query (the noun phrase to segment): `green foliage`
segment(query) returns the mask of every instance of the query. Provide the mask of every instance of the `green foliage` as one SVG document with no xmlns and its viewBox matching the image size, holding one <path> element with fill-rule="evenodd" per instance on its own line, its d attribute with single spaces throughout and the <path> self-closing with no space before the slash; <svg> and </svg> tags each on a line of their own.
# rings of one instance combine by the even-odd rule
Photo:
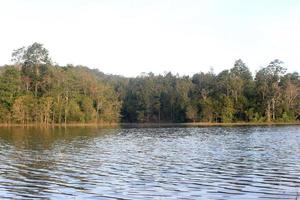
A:
<svg viewBox="0 0 300 200">
<path fill-rule="evenodd" d="M 23 47 L 14 51 L 12 56 L 13 66 L 5 66 L 0 68 L 0 123 L 41 123 L 45 124 L 58 123 L 100 123 L 131 122 L 225 122 L 253 122 L 274 121 L 291 122 L 300 119 L 300 77 L 298 73 L 291 73 L 285 74 L 286 69 L 281 61 L 275 60 L 257 72 L 254 79 L 246 64 L 240 59 L 236 61 L 231 69 L 215 74 L 211 71 L 207 73 L 196 73 L 192 77 L 174 75 L 170 72 L 163 75 L 154 75 L 153 73 L 143 74 L 135 78 L 127 78 L 120 76 L 106 75 L 96 70 L 92 70 L 85 67 L 72 65 L 62 66 L 53 65 L 48 52 L 41 44 L 35 43 L 27 47 Z"/>
<path fill-rule="evenodd" d="M 11 119 L 11 114 L 9 110 L 1 104 L 0 105 L 0 123 L 10 123 Z"/>
<path fill-rule="evenodd" d="M 39 110 L 40 109 L 36 109 L 37 107 L 36 101 L 32 95 L 25 95 L 17 98 L 14 102 L 14 103 L 12 107 L 12 115 L 13 121 L 20 123 L 27 123 L 34 122 L 36 119 L 36 115 Z"/>
<path fill-rule="evenodd" d="M 249 108 L 249 109 L 245 111 L 246 117 L 249 122 L 257 122 L 258 121 L 257 114 L 254 110 L 254 108 Z"/>
<path fill-rule="evenodd" d="M 107 77 L 98 71 L 94 71 L 82 66 L 70 66 L 62 67 L 53 65 L 49 56 L 48 50 L 38 43 L 35 43 L 29 46 L 21 48 L 13 52 L 12 59 L 16 64 L 13 66 L 4 66 L 1 71 L 0 78 L 0 122 L 5 123 L 42 123 L 46 124 L 53 123 L 86 122 L 93 122 L 110 123 L 119 121 L 120 115 L 121 100 L 112 86 L 104 82 Z"/>
<path fill-rule="evenodd" d="M 95 118 L 96 114 L 96 110 L 95 110 L 93 105 L 93 101 L 90 97 L 84 96 L 83 96 L 80 102 L 80 106 L 83 116 L 83 121 L 86 122 L 90 122 Z"/>
<path fill-rule="evenodd" d="M 225 96 L 222 99 L 222 106 L 221 113 L 222 121 L 226 123 L 228 123 L 232 122 L 233 118 L 234 112 L 235 111 L 233 105 L 234 107 L 233 102 L 229 97 Z"/>
<path fill-rule="evenodd" d="M 0 82 L 0 102 L 3 107 L 9 110 L 17 96 L 19 96 L 21 92 L 21 75 L 19 71 L 15 68 L 11 66 L 7 66 L 5 69 L 5 70 L 1 77 Z"/>
<path fill-rule="evenodd" d="M 294 116 L 293 116 L 292 112 L 287 113 L 289 112 L 283 112 L 282 115 L 281 120 L 284 122 L 292 122 L 294 120 Z"/>
<path fill-rule="evenodd" d="M 200 102 L 201 121 L 208 122 L 213 122 L 215 117 L 214 114 L 215 114 L 214 103 L 212 99 L 211 98 L 207 98 L 205 99 L 201 99 Z"/>
<path fill-rule="evenodd" d="M 186 109 L 186 116 L 187 120 L 194 122 L 197 120 L 197 109 L 196 107 L 192 105 L 188 105 Z"/>
</svg>

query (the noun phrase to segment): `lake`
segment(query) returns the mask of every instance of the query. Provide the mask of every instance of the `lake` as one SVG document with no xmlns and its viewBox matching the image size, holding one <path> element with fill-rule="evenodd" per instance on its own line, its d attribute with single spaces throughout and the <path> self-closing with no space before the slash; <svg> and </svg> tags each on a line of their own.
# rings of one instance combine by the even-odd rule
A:
<svg viewBox="0 0 300 200">
<path fill-rule="evenodd" d="M 300 126 L 246 126 L 242 127 L 198 127 L 142 128 L 84 128 L 80 127 L 72 128 L 0 128 L 0 199 L 31 199 L 35 198 L 50 199 L 102 199 L 250 199 L 293 199 L 300 198 Z"/>
</svg>

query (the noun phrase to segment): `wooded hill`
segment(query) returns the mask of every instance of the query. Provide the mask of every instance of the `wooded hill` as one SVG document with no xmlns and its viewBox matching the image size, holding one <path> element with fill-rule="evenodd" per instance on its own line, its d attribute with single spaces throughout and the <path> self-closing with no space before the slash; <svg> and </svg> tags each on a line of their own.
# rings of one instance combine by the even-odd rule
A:
<svg viewBox="0 0 300 200">
<path fill-rule="evenodd" d="M 300 77 L 298 73 L 287 73 L 283 62 L 276 59 L 256 73 L 254 78 L 245 63 L 241 60 L 237 60 L 232 67 L 217 74 L 212 72 L 206 73 L 198 73 L 191 76 L 180 76 L 169 73 L 162 75 L 154 75 L 153 73 L 143 74 L 135 78 L 129 78 L 112 75 L 107 75 L 97 70 L 81 66 L 60 66 L 53 64 L 49 56 L 48 50 L 38 43 L 15 50 L 12 54 L 13 65 L 7 65 L 0 68 L 0 123 L 19 123 L 23 124 L 34 123 L 44 124 L 59 123 L 105 123 L 128 122 L 218 122 L 293 122 L 300 119 Z"/>
</svg>

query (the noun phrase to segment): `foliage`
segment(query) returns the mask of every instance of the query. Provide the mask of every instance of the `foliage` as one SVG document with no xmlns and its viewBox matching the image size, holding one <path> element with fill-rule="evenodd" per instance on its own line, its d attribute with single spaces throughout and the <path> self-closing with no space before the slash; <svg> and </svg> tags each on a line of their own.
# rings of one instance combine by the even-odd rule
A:
<svg viewBox="0 0 300 200">
<path fill-rule="evenodd" d="M 300 119 L 300 77 L 298 73 L 287 73 L 282 61 L 275 60 L 257 72 L 254 79 L 245 63 L 240 59 L 236 61 L 231 69 L 222 71 L 218 75 L 212 72 L 195 74 L 191 77 L 187 76 L 180 76 L 169 73 L 162 75 L 156 75 L 152 73 L 144 74 L 134 78 L 128 78 L 112 75 L 106 75 L 97 70 L 92 70 L 82 66 L 58 66 L 53 64 L 49 56 L 48 50 L 37 42 L 27 47 L 23 47 L 13 52 L 12 57 L 14 65 L 0 67 L 0 123 L 41 123 L 45 124 L 78 122 L 83 123 L 102 123 L 127 122 L 236 122 L 244 121 L 251 122 L 273 121 L 290 122 Z"/>
</svg>

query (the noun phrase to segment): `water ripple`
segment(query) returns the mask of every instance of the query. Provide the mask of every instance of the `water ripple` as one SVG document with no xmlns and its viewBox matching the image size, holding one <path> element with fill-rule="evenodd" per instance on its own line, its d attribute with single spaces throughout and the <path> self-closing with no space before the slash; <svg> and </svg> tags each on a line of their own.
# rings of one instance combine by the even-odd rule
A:
<svg viewBox="0 0 300 200">
<path fill-rule="evenodd" d="M 271 127 L 228 127 L 192 128 L 151 128 L 107 129 L 80 128 L 58 129 L 0 129 L 0 199 L 74 199 L 74 197 L 81 199 L 261 199 L 295 199 L 300 192 L 300 135 L 299 126 L 276 126 Z"/>
</svg>

